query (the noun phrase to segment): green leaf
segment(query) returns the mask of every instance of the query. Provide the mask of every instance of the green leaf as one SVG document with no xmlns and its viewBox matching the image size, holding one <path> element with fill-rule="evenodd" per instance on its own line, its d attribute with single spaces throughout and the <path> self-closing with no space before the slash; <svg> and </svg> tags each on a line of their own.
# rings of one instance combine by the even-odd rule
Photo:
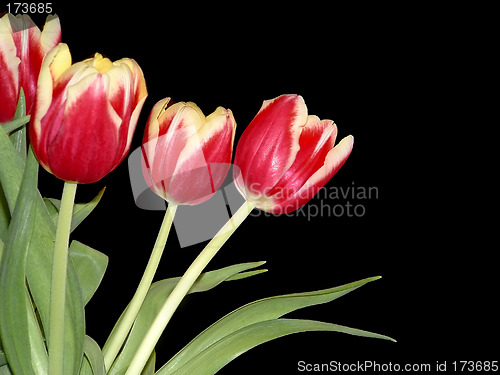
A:
<svg viewBox="0 0 500 375">
<path fill-rule="evenodd" d="M 160 281 L 153 283 L 140 310 L 132 328 L 128 338 L 120 354 L 109 371 L 109 375 L 123 374 L 127 369 L 132 359 L 144 336 L 146 334 L 168 296 L 180 279 L 179 277 Z M 189 293 L 201 292 L 210 290 L 218 285 L 234 276 L 250 269 L 258 267 L 266 262 L 254 262 L 234 265 L 217 270 L 204 273 L 198 279 L 192 287 Z M 246 276 L 252 276 L 254 272 L 249 272 Z"/>
<path fill-rule="evenodd" d="M 41 197 L 37 192 L 36 197 L 36 209 L 28 215 L 33 218 L 36 224 L 33 229 L 33 235 L 30 243 L 26 266 L 26 275 L 31 295 L 42 323 L 43 332 L 48 332 L 50 303 L 50 288 L 55 236 L 55 227 Z M 82 361 L 85 330 L 85 324 L 84 305 L 80 287 L 75 269 L 72 260 L 68 261 L 65 318 L 65 335 L 64 372 L 70 374 L 78 373 Z M 11 192 L 15 192 L 15 174 L 13 174 L 13 180 L 8 183 L 13 187 Z M 0 144 L 2 134 L 0 130 Z"/>
<path fill-rule="evenodd" d="M 93 375 L 106 375 L 105 367 L 104 362 L 104 358 L 101 350 L 99 346 L 93 339 L 88 336 L 85 336 L 84 351 L 84 363 L 82 366 L 82 370 L 79 375 L 84 375 L 88 374 Z"/>
<path fill-rule="evenodd" d="M 174 374 L 177 375 L 210 375 L 214 374 L 227 364 L 245 352 L 261 344 L 277 338 L 296 333 L 312 331 L 321 331 L 340 332 L 360 336 L 391 340 L 390 338 L 369 332 L 334 324 L 308 320 L 282 319 L 275 319 L 266 321 L 255 323 L 245 327 L 229 335 L 218 341 L 200 353 L 174 372 L 169 372 L 162 368 L 156 375 Z"/>
<path fill-rule="evenodd" d="M 141 371 L 141 375 L 154 375 L 155 373 L 156 353 L 154 350 L 153 351 L 144 368 L 142 372 Z"/>
<path fill-rule="evenodd" d="M 14 117 L 14 122 L 21 120 L 20 123 L 16 124 L 17 128 L 10 131 L 10 138 L 14 147 L 17 151 L 21 158 L 24 160 L 26 159 L 27 143 L 27 131 L 26 127 L 22 123 L 26 124 L 29 120 L 31 116 L 26 116 L 26 102 L 23 88 L 21 88 L 18 102 L 16 110 Z M 5 131 L 8 132 L 8 130 Z"/>
<path fill-rule="evenodd" d="M 80 286 L 82 290 L 82 294 L 84 305 L 88 303 L 100 284 L 104 275 L 108 262 L 108 257 L 102 253 L 92 248 L 77 241 L 72 241 L 69 250 L 69 255 L 71 258 L 77 274 Z"/>
<path fill-rule="evenodd" d="M 30 246 L 26 273 L 29 287 L 34 301 L 37 307 L 44 331 L 49 332 L 49 325 L 51 274 L 54 250 L 55 230 L 42 199 L 38 195 L 37 206 L 35 216 L 36 224 L 33 237 Z M 64 340 L 65 344 L 64 351 L 64 374 L 77 374 L 82 363 L 85 332 L 85 324 L 84 303 L 78 278 L 71 256 L 68 260 L 66 296 Z"/>
<path fill-rule="evenodd" d="M 312 292 L 300 293 L 279 296 L 262 299 L 248 304 L 230 313 L 208 328 L 194 339 L 170 360 L 164 365 L 159 373 L 162 375 L 171 374 L 196 357 L 205 350 L 219 341 L 236 332 L 246 327 L 261 322 L 278 319 L 284 315 L 291 312 L 306 307 L 326 303 L 334 300 L 372 281 L 379 279 L 381 277 L 372 277 L 334 288 Z"/>
<path fill-rule="evenodd" d="M 0 181 L 5 199 L 9 209 L 10 215 L 13 212 L 19 191 L 24 170 L 24 162 L 20 155 L 17 151 L 3 128 L 0 126 Z"/>
<path fill-rule="evenodd" d="M 90 214 L 97 205 L 104 194 L 105 188 L 103 188 L 91 202 L 87 203 L 74 204 L 72 223 L 71 224 L 71 232 Z M 48 211 L 53 222 L 55 226 L 58 219 L 58 215 L 60 207 L 60 200 L 52 198 L 44 198 L 45 203 Z"/>
<path fill-rule="evenodd" d="M 23 116 L 10 122 L 0 124 L 0 126 L 4 128 L 5 133 L 10 133 L 22 127 L 27 124 L 30 120 L 31 115 L 26 115 L 28 116 Z"/>
<path fill-rule="evenodd" d="M 1 264 L 3 252 L 4 244 L 2 240 L 0 238 L 0 264 Z M 0 348 L 1 350 L 1 345 Z"/>
<path fill-rule="evenodd" d="M 29 254 L 27 259 L 26 272 L 29 288 L 42 322 L 44 332 L 48 332 L 49 316 L 50 288 L 52 261 L 55 233 L 55 227 L 41 197 L 37 193 L 36 202 L 36 209 L 28 215 L 35 218 L 36 223 L 31 243 L 29 245 Z M 83 354 L 83 347 L 85 328 L 83 301 L 73 263 L 69 261 L 68 265 L 67 298 L 65 340 L 66 345 L 65 362 L 65 373 L 76 373 L 79 368 Z M 0 129 L 0 181 L 11 215 L 14 209 L 22 180 L 24 166 L 24 162 L 3 129 Z"/>
<path fill-rule="evenodd" d="M 31 303 L 26 285 L 26 267 L 30 244 L 34 232 L 37 195 L 36 185 L 38 165 L 32 152 L 30 152 L 15 208 L 9 228 L 0 267 L 0 334 L 3 347 L 11 370 L 17 374 L 47 374 L 47 355 L 43 339 Z"/>
<path fill-rule="evenodd" d="M 5 240 L 8 228 L 11 218 L 9 207 L 4 195 L 3 190 L 1 184 L 0 185 L 0 240 Z"/>
</svg>

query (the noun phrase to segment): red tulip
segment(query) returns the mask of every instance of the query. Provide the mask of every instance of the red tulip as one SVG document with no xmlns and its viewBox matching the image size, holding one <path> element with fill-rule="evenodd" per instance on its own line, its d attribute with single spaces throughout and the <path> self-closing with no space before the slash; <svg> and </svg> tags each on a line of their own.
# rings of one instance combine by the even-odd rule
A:
<svg viewBox="0 0 500 375">
<path fill-rule="evenodd" d="M 113 62 L 97 53 L 93 57 L 72 65 L 70 52 L 67 44 L 60 44 L 47 55 L 43 62 L 40 73 L 35 106 L 30 124 L 30 138 L 33 149 L 41 165 L 57 177 L 67 182 L 89 183 L 96 182 L 112 171 L 125 157 L 129 149 L 140 111 L 147 96 L 147 91 L 142 70 L 134 60 L 126 58 Z"/>
<path fill-rule="evenodd" d="M 180 102 L 169 106 L 170 97 L 157 102 L 151 113 L 145 130 L 142 153 L 143 173 L 148 186 L 158 195 L 171 203 L 192 205 L 201 203 L 212 197 L 222 184 L 230 167 L 236 122 L 231 111 L 219 107 L 210 115 L 206 118 L 200 109 L 193 103 Z"/>
<path fill-rule="evenodd" d="M 61 41 L 61 30 L 58 16 L 48 16 L 46 23 L 42 32 L 34 23 L 28 15 L 19 15 L 15 17 L 11 14 L 6 14 L 0 20 L 0 70 L 1 74 L 0 83 L 0 122 L 8 122 L 13 119 L 22 86 L 25 95 L 26 103 L 26 114 L 31 114 L 36 92 L 37 81 L 43 58 L 53 48 Z"/>
<path fill-rule="evenodd" d="M 338 145 L 334 146 L 338 127 L 330 120 L 321 120 L 315 116 L 308 116 L 306 105 L 302 97 L 297 95 L 283 95 L 271 100 L 265 101 L 256 116 L 242 134 L 237 146 L 234 164 L 240 168 L 240 174 L 235 170 L 235 180 L 237 188 L 247 200 L 262 210 L 276 214 L 289 213 L 303 206 L 326 184 L 345 162 L 353 148 L 353 137 L 349 135 L 340 141 Z"/>
</svg>

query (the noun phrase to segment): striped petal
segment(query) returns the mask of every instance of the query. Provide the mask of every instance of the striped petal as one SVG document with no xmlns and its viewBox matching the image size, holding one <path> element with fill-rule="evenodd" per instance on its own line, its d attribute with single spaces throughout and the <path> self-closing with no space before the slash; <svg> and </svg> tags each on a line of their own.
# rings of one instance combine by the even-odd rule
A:
<svg viewBox="0 0 500 375">
<path fill-rule="evenodd" d="M 231 111 L 220 107 L 209 116 L 205 118 L 203 112 L 192 102 L 187 103 L 181 102 L 168 106 L 170 99 L 166 98 L 154 106 L 147 124 L 143 141 L 143 173 L 147 183 L 154 192 L 170 202 L 192 205 L 200 203 L 210 198 L 220 187 L 226 176 L 230 166 L 236 124 Z"/>
<path fill-rule="evenodd" d="M 322 166 L 311 176 L 307 180 L 299 190 L 294 194 L 289 196 L 273 206 L 273 207 L 269 212 L 280 214 L 292 212 L 292 211 L 296 210 L 304 205 L 317 194 L 320 189 L 333 177 L 346 161 L 352 151 L 354 140 L 353 136 L 349 135 L 341 140 L 335 147 L 328 152 Z"/>
<path fill-rule="evenodd" d="M 67 100 L 61 125 L 56 137 L 51 140 L 47 151 L 50 162 L 51 171 L 60 178 L 66 181 L 72 181 L 82 183 L 90 183 L 98 181 L 115 167 L 118 139 L 116 129 L 121 120 L 106 99 L 108 82 L 106 75 L 97 74 L 88 76 L 67 89 Z"/>
<path fill-rule="evenodd" d="M 12 37 L 9 20 L 9 14 L 7 14 L 0 19 L 0 71 L 2 74 L 0 81 L 0 103 L 2 103 L 0 107 L 0 122 L 7 122 L 12 120 L 16 109 L 19 92 L 19 66 L 21 61 L 16 55 L 16 46 Z"/>
<path fill-rule="evenodd" d="M 150 174 L 154 185 L 154 191 L 161 194 L 165 199 L 171 199 L 164 195 L 170 191 L 170 185 L 172 178 L 176 172 L 177 163 L 179 156 L 184 149 L 190 137 L 194 135 L 201 126 L 204 120 L 203 115 L 197 106 L 190 103 L 180 102 L 168 107 L 168 100 L 161 107 L 159 102 L 154 110 L 155 114 L 146 127 L 145 147 L 147 154 L 149 168 L 146 172 Z"/>
<path fill-rule="evenodd" d="M 211 198 L 221 186 L 229 170 L 232 156 L 232 148 L 236 123 L 231 111 L 218 107 L 212 114 L 207 117 L 205 122 L 198 132 L 189 138 L 188 142 L 179 156 L 169 192 L 171 199 L 186 204 L 199 204 Z"/>
<path fill-rule="evenodd" d="M 60 43 L 61 39 L 61 27 L 59 17 L 56 15 L 49 15 L 46 20 L 46 22 L 42 31 L 40 41 L 41 39 L 41 44 L 42 50 L 45 56 L 49 52 L 56 46 Z"/>
<path fill-rule="evenodd" d="M 51 105 L 53 98 L 60 96 L 56 93 L 54 93 L 55 83 L 71 66 L 71 56 L 68 45 L 61 43 L 49 53 L 43 61 L 38 80 L 36 100 L 35 105 L 30 122 L 30 136 L 32 143 L 35 148 L 35 153 L 41 132 L 41 121 Z M 40 160 L 40 154 L 36 153 Z"/>
<path fill-rule="evenodd" d="M 239 189 L 247 194 L 264 194 L 274 187 L 294 162 L 299 149 L 299 138 L 303 127 L 307 121 L 307 108 L 302 97 L 297 95 L 283 95 L 272 100 L 265 101 L 259 112 L 245 130 L 238 144 L 235 157 L 235 164 L 240 168 L 243 181 L 237 179 L 236 183 Z"/>
<path fill-rule="evenodd" d="M 337 133 L 337 126 L 330 120 L 321 120 L 315 116 L 309 116 L 306 124 L 303 128 L 299 141 L 300 147 L 299 151 L 294 162 L 277 183 L 274 188 L 269 191 L 268 196 L 277 195 L 282 199 L 286 199 L 286 196 L 295 194 L 304 185 L 305 181 L 317 171 L 323 164 L 328 153 L 334 146 Z"/>
</svg>

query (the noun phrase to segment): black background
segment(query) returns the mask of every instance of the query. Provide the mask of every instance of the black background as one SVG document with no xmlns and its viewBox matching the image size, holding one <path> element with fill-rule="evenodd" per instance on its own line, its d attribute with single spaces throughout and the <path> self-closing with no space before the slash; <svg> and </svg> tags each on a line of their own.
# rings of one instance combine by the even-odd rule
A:
<svg viewBox="0 0 500 375">
<path fill-rule="evenodd" d="M 262 101 L 288 92 L 303 95 L 310 113 L 334 120 L 339 127 L 339 139 L 351 133 L 355 138 L 354 150 L 346 164 L 326 187 L 377 187 L 378 199 L 348 201 L 365 205 L 364 217 L 248 217 L 209 266 L 209 270 L 241 262 L 267 260 L 268 273 L 252 278 L 219 286 L 210 292 L 187 297 L 175 315 L 157 349 L 158 367 L 205 327 L 234 309 L 253 300 L 274 295 L 327 288 L 378 274 L 383 278 L 329 304 L 293 312 L 290 317 L 323 320 L 384 334 L 396 338 L 397 343 L 330 333 L 305 333 L 276 340 L 251 350 L 221 370 L 220 374 L 249 373 L 297 373 L 297 361 L 315 363 L 375 360 L 384 363 L 428 363 L 434 366 L 437 361 L 498 360 L 498 345 L 491 341 L 498 332 L 496 297 L 498 284 L 492 246 L 482 243 L 482 235 L 476 234 L 463 207 L 469 205 L 463 194 L 457 194 L 457 187 L 467 176 L 468 166 L 464 158 L 454 159 L 446 144 L 455 142 L 450 129 L 450 96 L 458 87 L 455 57 L 461 56 L 460 22 L 451 11 L 357 5 L 350 9 L 324 2 L 293 5 L 289 3 L 224 5 L 141 1 L 122 5 L 53 3 L 54 10 L 61 18 L 63 41 L 69 44 L 75 62 L 99 52 L 114 60 L 124 57 L 134 58 L 144 71 L 149 92 L 131 148 L 140 147 L 144 126 L 152 106 L 167 95 L 178 101 L 195 101 L 207 115 L 219 105 L 232 110 L 238 124 L 236 140 L 259 109 Z M 134 205 L 126 163 L 122 163 L 114 172 L 96 184 L 78 187 L 77 201 L 88 201 L 105 185 L 105 196 L 93 214 L 75 231 L 73 237 L 109 255 L 110 261 L 103 283 L 87 308 L 87 333 L 103 345 L 113 325 L 131 297 L 143 271 L 164 213 L 141 210 Z M 181 248 L 172 231 L 156 279 L 181 275 L 204 245 Z M 63 183 L 41 170 L 40 187 L 44 196 L 59 197 Z M 453 163 L 460 163 L 461 173 L 453 171 Z M 345 199 L 331 204 L 346 204 Z"/>
</svg>

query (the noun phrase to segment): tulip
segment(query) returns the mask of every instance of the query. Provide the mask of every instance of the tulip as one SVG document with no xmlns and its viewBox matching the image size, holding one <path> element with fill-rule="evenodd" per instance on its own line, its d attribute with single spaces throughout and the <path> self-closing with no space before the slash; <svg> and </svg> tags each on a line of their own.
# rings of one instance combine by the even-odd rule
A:
<svg viewBox="0 0 500 375">
<path fill-rule="evenodd" d="M 73 64 L 68 46 L 62 42 L 50 52 L 43 62 L 40 73 L 35 106 L 30 125 L 30 137 L 33 149 L 41 165 L 57 177 L 67 182 L 88 183 L 96 182 L 112 171 L 125 157 L 129 149 L 140 111 L 147 96 L 147 90 L 142 70 L 134 60 L 126 58 L 113 62 L 98 53 L 92 58 Z"/>
<path fill-rule="evenodd" d="M 49 51 L 61 41 L 61 30 L 58 16 L 48 16 L 42 33 L 28 15 L 19 15 L 15 17 L 11 14 L 5 14 L 0 20 L 0 70 L 1 74 L 0 85 L 0 123 L 8 122 L 13 119 L 22 87 L 24 92 L 26 101 L 26 115 L 31 114 L 36 92 L 37 82 L 43 59 Z"/>
<path fill-rule="evenodd" d="M 171 105 L 169 97 L 157 102 L 151 111 L 144 134 L 142 150 L 142 168 L 145 179 L 152 191 L 169 202 L 167 209 L 148 263 L 135 294 L 114 329 L 103 349 L 105 368 L 111 368 L 135 320 L 149 289 L 163 253 L 178 204 L 191 205 L 202 203 L 213 196 L 223 183 L 230 166 L 236 124 L 231 111 L 218 107 L 212 114 L 205 118 L 203 112 L 193 103 L 181 102 Z"/>
<path fill-rule="evenodd" d="M 307 108 L 302 97 L 297 95 L 283 95 L 274 99 L 265 101 L 258 113 L 243 133 L 237 147 L 234 164 L 239 167 L 239 173 L 235 170 L 235 180 L 237 188 L 244 197 L 257 208 L 275 214 L 289 213 L 303 206 L 327 183 L 346 161 L 353 147 L 353 137 L 349 135 L 343 139 L 335 146 L 337 127 L 331 120 L 321 120 L 316 116 L 308 115 Z"/>
<path fill-rule="evenodd" d="M 169 106 L 170 98 L 166 98 L 158 102 L 154 107 L 149 118 L 144 134 L 142 155 L 143 173 L 148 186 L 158 195 L 171 203 L 192 205 L 201 203 L 212 197 L 222 184 L 230 167 L 236 124 L 232 112 L 221 107 L 217 108 L 212 114 L 205 118 L 203 112 L 193 103 L 180 102 Z"/>
</svg>

